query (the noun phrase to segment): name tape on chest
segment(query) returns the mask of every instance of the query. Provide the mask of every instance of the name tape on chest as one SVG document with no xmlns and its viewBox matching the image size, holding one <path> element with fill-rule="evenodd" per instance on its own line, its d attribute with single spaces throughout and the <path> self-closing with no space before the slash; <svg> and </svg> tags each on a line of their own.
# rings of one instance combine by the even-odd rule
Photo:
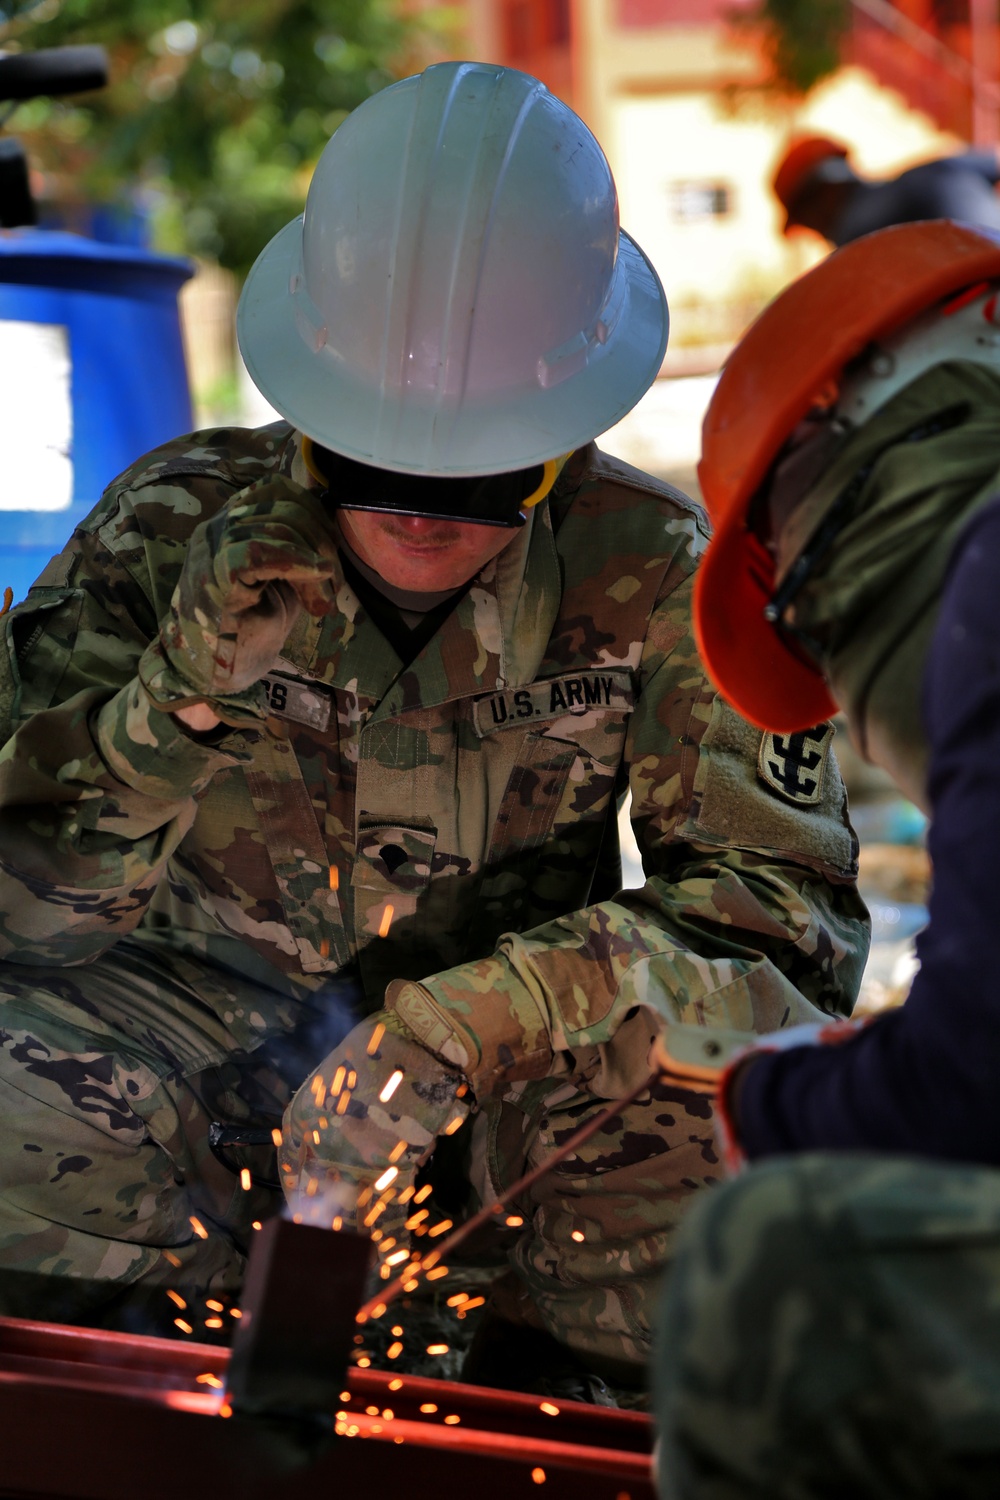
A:
<svg viewBox="0 0 1000 1500">
<path fill-rule="evenodd" d="M 758 775 L 771 789 L 787 801 L 801 805 L 816 805 L 821 799 L 825 772 L 833 739 L 833 727 L 827 723 L 814 728 L 784 735 L 768 732 L 763 735 L 758 758 Z"/>
<path fill-rule="evenodd" d="M 261 679 L 267 695 L 269 712 L 276 717 L 303 724 L 322 732 L 327 730 L 331 716 L 332 702 L 330 694 L 318 685 L 311 684 L 274 674 Z"/>
<path fill-rule="evenodd" d="M 502 729 L 525 727 L 530 720 L 536 723 L 569 715 L 581 716 L 595 712 L 630 712 L 634 706 L 634 690 L 628 669 L 588 669 L 533 683 L 525 687 L 497 693 L 477 701 L 472 708 L 475 733 L 481 738 Z"/>
</svg>

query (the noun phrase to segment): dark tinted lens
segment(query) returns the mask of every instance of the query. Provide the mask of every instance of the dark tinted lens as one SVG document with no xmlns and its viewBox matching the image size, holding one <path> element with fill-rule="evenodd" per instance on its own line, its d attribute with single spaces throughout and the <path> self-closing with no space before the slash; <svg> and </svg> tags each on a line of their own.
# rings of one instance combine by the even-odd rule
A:
<svg viewBox="0 0 1000 1500">
<path fill-rule="evenodd" d="M 490 476 L 455 478 L 402 474 L 365 465 L 314 445 L 313 451 L 316 462 L 328 481 L 329 496 L 341 507 L 513 527 L 523 524 L 521 505 L 540 486 L 544 466 Z"/>
</svg>

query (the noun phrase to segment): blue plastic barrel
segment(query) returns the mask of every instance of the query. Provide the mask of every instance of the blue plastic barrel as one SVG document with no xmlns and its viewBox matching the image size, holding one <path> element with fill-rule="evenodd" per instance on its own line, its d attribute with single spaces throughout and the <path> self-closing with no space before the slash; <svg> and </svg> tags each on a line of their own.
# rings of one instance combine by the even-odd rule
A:
<svg viewBox="0 0 1000 1500">
<path fill-rule="evenodd" d="M 192 427 L 191 403 L 179 321 L 178 291 L 193 270 L 187 261 L 164 257 L 137 247 L 102 243 L 61 231 L 23 229 L 0 232 L 0 590 L 10 584 L 18 601 L 53 554 L 61 550 L 75 525 L 92 509 L 108 482 L 141 454 Z"/>
</svg>

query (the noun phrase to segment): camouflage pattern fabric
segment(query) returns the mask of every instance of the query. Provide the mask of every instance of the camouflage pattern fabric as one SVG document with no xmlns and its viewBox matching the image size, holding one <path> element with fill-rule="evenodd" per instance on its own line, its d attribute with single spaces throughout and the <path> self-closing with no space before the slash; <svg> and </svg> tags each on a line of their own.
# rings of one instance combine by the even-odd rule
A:
<svg viewBox="0 0 1000 1500">
<path fill-rule="evenodd" d="M 127 940 L 83 969 L 39 965 L 28 986 L 21 968 L 0 964 L 0 1115 L 5 1123 L 0 1230 L 0 1313 L 19 1316 L 46 1314 L 77 1322 L 141 1280 L 152 1313 L 167 1311 L 164 1287 L 182 1288 L 187 1296 L 238 1291 L 253 1223 L 275 1213 L 281 1204 L 272 1136 L 304 1068 L 295 1053 L 315 1047 L 314 1034 L 349 1025 L 336 998 L 332 1017 L 296 997 L 176 956 L 164 947 Z M 251 1134 L 250 1141 L 210 1145 L 212 1124 Z M 240 1181 L 243 1168 L 251 1174 L 248 1188 Z"/>
<path fill-rule="evenodd" d="M 850 1010 L 867 949 L 866 918 L 854 884 L 856 851 L 828 733 L 765 740 L 717 700 L 698 663 L 689 620 L 691 575 L 706 538 L 701 510 L 675 492 L 588 447 L 571 456 L 548 501 L 479 576 L 417 658 L 406 668 L 360 605 L 335 558 L 329 582 L 338 607 L 326 616 L 300 613 L 265 684 L 267 718 L 196 736 L 154 705 L 136 673 L 168 614 L 196 530 L 273 475 L 309 487 L 297 434 L 278 424 L 254 431 L 200 433 L 149 454 L 119 480 L 5 622 L 0 702 L 11 702 L 11 733 L 0 755 L 0 957 L 17 976 L 9 1003 L 47 1011 L 52 966 L 125 963 L 151 948 L 164 969 L 163 1026 L 170 1032 L 174 973 L 187 967 L 302 1004 L 342 974 L 359 975 L 363 1012 L 379 1011 L 391 980 L 418 980 L 480 1040 L 510 1030 L 492 1017 L 527 1015 L 529 994 L 552 1032 L 548 1049 L 572 1054 L 555 1086 L 588 1093 L 602 1069 L 601 1023 L 651 1015 L 758 1031 Z M 627 786 L 648 879 L 643 890 L 621 893 L 615 814 Z M 268 1032 L 267 1005 L 233 1004 L 210 978 L 203 999 L 224 1028 Z M 93 1201 L 113 1203 L 132 1169 L 123 1155 L 95 1154 Z M 23 1161 L 20 1122 L 8 1113 L 0 1160 Z M 607 1276 L 628 1261 L 629 1217 L 621 1239 L 607 1249 Z M 16 1044 L 0 1051 L 15 1086 L 26 1059 Z M 608 1053 L 606 1098 L 627 1078 Z M 518 1121 L 550 1118 L 521 1102 L 505 1105 Z M 678 1157 L 670 1192 L 691 1190 Z M 44 1267 L 72 1276 L 72 1252 Z M 301 1067 L 300 1079 L 331 1049 L 323 1045 Z M 7 1236 L 9 1264 L 21 1229 Z"/>
<path fill-rule="evenodd" d="M 847 1154 L 811 1155 L 765 1163 L 705 1196 L 681 1229 L 667 1287 L 654 1364 L 662 1429 L 658 1485 L 664 1500 L 899 1500 L 984 1499 L 1000 1489 L 1000 1171 L 957 1164 Z"/>
</svg>

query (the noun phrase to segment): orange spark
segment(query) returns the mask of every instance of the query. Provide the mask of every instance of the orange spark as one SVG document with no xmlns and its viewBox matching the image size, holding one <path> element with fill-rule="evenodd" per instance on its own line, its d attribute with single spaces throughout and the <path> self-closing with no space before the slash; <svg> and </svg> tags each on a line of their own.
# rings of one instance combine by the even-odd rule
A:
<svg viewBox="0 0 1000 1500">
<path fill-rule="evenodd" d="M 201 1238 L 207 1240 L 209 1236 L 208 1230 L 204 1226 L 199 1219 L 192 1215 L 189 1220 L 196 1235 Z"/>
<path fill-rule="evenodd" d="M 248 1168 L 241 1168 L 240 1177 L 241 1188 L 245 1191 L 251 1190 L 251 1174 Z"/>
<path fill-rule="evenodd" d="M 585 1240 L 585 1236 L 583 1232 L 578 1230 L 571 1231 L 571 1238 L 577 1242 L 582 1242 Z"/>
<path fill-rule="evenodd" d="M 439 1343 L 437 1344 L 432 1344 L 426 1347 L 426 1353 L 429 1355 L 442 1355 L 449 1352 L 449 1345 L 445 1343 Z"/>
<path fill-rule="evenodd" d="M 435 1237 L 445 1232 L 453 1226 L 453 1221 L 447 1219 L 440 1222 L 429 1230 L 429 1237 Z"/>
<path fill-rule="evenodd" d="M 431 1270 L 427 1271 L 424 1278 L 429 1281 L 443 1277 L 449 1274 L 449 1268 L 445 1266 L 441 1266 Z"/>
<path fill-rule="evenodd" d="M 375 1027 L 367 1045 L 366 1051 L 369 1056 L 374 1055 L 377 1050 L 385 1031 L 385 1025 L 380 1022 Z"/>
<path fill-rule="evenodd" d="M 422 1414 L 433 1414 L 437 1412 L 439 1408 L 435 1403 L 428 1402 L 421 1405 L 419 1409 Z"/>
<path fill-rule="evenodd" d="M 399 1169 L 395 1166 L 389 1166 L 375 1182 L 375 1190 L 381 1192 L 398 1176 Z"/>
<path fill-rule="evenodd" d="M 186 1308 L 187 1304 L 184 1298 L 174 1290 L 167 1290 L 167 1296 L 182 1310 Z"/>
<path fill-rule="evenodd" d="M 539 1406 L 540 1411 L 551 1416 L 558 1416 L 560 1412 L 560 1408 L 551 1402 L 542 1402 Z"/>
<path fill-rule="evenodd" d="M 461 1114 L 452 1119 L 445 1128 L 443 1134 L 450 1136 L 457 1132 L 464 1122 L 464 1118 Z"/>
<path fill-rule="evenodd" d="M 337 1116 L 342 1116 L 346 1111 L 350 1102 L 351 1095 L 349 1090 L 345 1090 L 340 1096 L 337 1103 L 336 1112 Z"/>
<path fill-rule="evenodd" d="M 505 1222 L 508 1227 L 521 1227 L 524 1223 L 523 1217 L 516 1215 L 511 1215 L 506 1218 Z"/>
<path fill-rule="evenodd" d="M 329 889 L 336 892 L 339 888 L 339 869 L 335 866 L 330 864 L 329 871 Z"/>
<path fill-rule="evenodd" d="M 460 1423 L 461 1419 L 459 1415 L 452 1414 L 452 1415 L 445 1416 L 443 1420 L 445 1425 L 456 1425 Z"/>
<path fill-rule="evenodd" d="M 392 1096 L 395 1092 L 403 1078 L 403 1071 L 399 1069 L 395 1069 L 390 1076 L 379 1095 L 380 1102 L 386 1103 Z"/>
<path fill-rule="evenodd" d="M 386 1352 L 386 1358 L 390 1360 L 397 1358 L 402 1351 L 404 1346 L 400 1340 L 395 1340 L 388 1348 Z"/>
<path fill-rule="evenodd" d="M 432 1190 L 431 1184 L 425 1184 L 415 1195 L 413 1200 L 415 1204 L 420 1204 L 424 1202 L 427 1197 L 431 1194 Z"/>
<path fill-rule="evenodd" d="M 223 1388 L 224 1382 L 213 1373 L 204 1373 L 196 1376 L 196 1383 L 204 1384 L 214 1388 Z"/>
<path fill-rule="evenodd" d="M 282 1133 L 280 1129 L 274 1128 L 271 1133 L 273 1142 L 276 1148 L 280 1148 L 283 1141 Z"/>
<path fill-rule="evenodd" d="M 532 1480 L 537 1484 L 543 1484 L 546 1480 L 545 1470 L 540 1467 L 532 1468 L 531 1475 Z"/>
<path fill-rule="evenodd" d="M 212 1299 L 206 1299 L 206 1307 L 216 1312 L 220 1312 L 224 1311 L 224 1304 L 218 1300 Z"/>
<path fill-rule="evenodd" d="M 205 1326 L 211 1328 L 222 1328 L 224 1325 L 223 1319 L 218 1317 L 214 1317 L 205 1320 Z"/>
<path fill-rule="evenodd" d="M 331 1095 L 335 1096 L 339 1095 L 345 1079 L 347 1070 L 345 1066 L 341 1065 L 338 1068 L 334 1076 L 330 1091 Z"/>
<path fill-rule="evenodd" d="M 383 938 L 387 936 L 391 926 L 394 914 L 394 908 L 392 904 L 386 904 L 378 930 L 378 935 Z"/>
<path fill-rule="evenodd" d="M 408 1144 L 405 1140 L 400 1140 L 393 1149 L 388 1159 L 390 1163 L 395 1163 L 403 1155 L 407 1148 Z"/>
<path fill-rule="evenodd" d="M 187 1334 L 191 1334 L 193 1330 L 192 1326 L 187 1322 L 179 1317 L 174 1320 L 175 1325 L 181 1329 L 181 1331 Z"/>
<path fill-rule="evenodd" d="M 389 1391 L 395 1391 L 403 1388 L 404 1382 L 402 1379 L 398 1377 L 389 1382 L 388 1387 Z"/>
</svg>

